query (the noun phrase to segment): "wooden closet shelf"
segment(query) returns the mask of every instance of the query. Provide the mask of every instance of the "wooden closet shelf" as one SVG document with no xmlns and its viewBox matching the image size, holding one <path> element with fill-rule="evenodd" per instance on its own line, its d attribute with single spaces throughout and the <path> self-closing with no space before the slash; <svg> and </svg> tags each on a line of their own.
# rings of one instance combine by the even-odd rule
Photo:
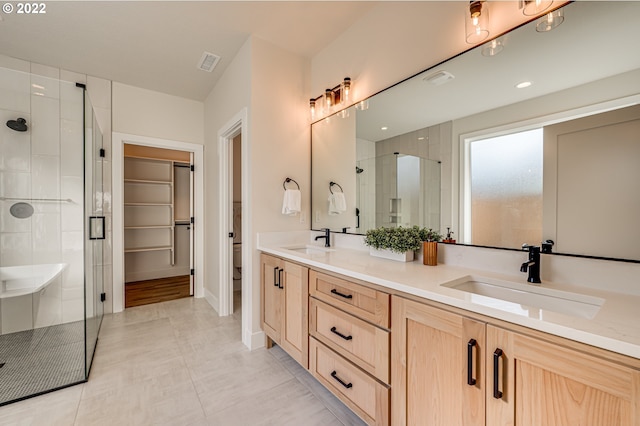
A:
<svg viewBox="0 0 640 426">
<path fill-rule="evenodd" d="M 145 252 L 156 251 L 170 250 L 173 251 L 173 246 L 170 245 L 168 246 L 144 247 L 139 248 L 135 248 L 125 249 L 124 252 L 127 253 Z"/>
<path fill-rule="evenodd" d="M 159 180 L 154 180 L 134 179 L 124 179 L 124 182 L 127 183 L 149 184 L 172 185 L 173 185 L 173 181 Z"/>
</svg>

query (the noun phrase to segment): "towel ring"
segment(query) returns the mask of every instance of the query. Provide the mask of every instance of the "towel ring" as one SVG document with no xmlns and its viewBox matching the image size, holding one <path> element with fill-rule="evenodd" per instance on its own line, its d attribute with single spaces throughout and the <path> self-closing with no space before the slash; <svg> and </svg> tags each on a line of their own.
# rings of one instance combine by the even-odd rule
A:
<svg viewBox="0 0 640 426">
<path fill-rule="evenodd" d="M 298 183 L 293 179 L 287 177 L 284 181 L 283 183 L 283 187 L 286 191 L 287 189 L 285 185 L 287 183 L 292 182 L 296 184 L 298 191 L 300 188 L 300 187 Z"/>
<path fill-rule="evenodd" d="M 334 185 L 339 187 L 342 193 L 343 191 L 344 193 L 343 189 L 338 183 L 331 181 L 329 185 L 329 188 L 332 195 L 333 193 L 332 188 Z"/>
</svg>

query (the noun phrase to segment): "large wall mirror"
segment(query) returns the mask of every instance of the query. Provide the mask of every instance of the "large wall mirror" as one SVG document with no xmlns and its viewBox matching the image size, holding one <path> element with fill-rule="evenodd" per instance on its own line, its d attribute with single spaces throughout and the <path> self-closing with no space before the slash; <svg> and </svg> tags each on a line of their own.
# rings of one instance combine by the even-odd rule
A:
<svg viewBox="0 0 640 426">
<path fill-rule="evenodd" d="M 640 2 L 574 2 L 559 9 L 561 25 L 545 32 L 536 20 L 408 79 L 348 109 L 312 124 L 312 229 L 329 228 L 333 231 L 361 234 L 374 227 L 419 225 L 445 231 L 451 228 L 458 243 L 517 249 L 524 243 L 536 244 L 549 239 L 555 241 L 553 252 L 640 261 L 640 66 L 637 43 L 640 38 Z M 332 191 L 344 192 L 345 210 L 331 210 Z"/>
</svg>

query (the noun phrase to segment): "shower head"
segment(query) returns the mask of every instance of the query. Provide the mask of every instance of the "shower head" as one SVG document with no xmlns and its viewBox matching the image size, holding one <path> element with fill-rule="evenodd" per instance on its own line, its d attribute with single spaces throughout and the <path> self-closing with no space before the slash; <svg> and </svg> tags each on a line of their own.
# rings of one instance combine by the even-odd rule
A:
<svg viewBox="0 0 640 426">
<path fill-rule="evenodd" d="M 7 120 L 6 125 L 11 129 L 19 132 L 23 132 L 27 131 L 28 127 L 24 118 L 18 118 L 15 120 Z"/>
</svg>

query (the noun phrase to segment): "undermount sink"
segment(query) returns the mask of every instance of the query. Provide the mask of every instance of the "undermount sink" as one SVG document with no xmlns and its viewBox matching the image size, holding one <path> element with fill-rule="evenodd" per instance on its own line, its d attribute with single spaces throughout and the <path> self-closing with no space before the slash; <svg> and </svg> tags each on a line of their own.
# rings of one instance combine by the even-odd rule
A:
<svg viewBox="0 0 640 426">
<path fill-rule="evenodd" d="M 466 277 L 442 286 L 469 293 L 471 297 L 471 302 L 532 317 L 542 317 L 540 310 L 550 311 L 567 315 L 589 319 L 595 317 L 605 300 L 601 298 L 558 290 L 506 281 L 490 279 L 483 277 Z"/>
<path fill-rule="evenodd" d="M 334 251 L 333 249 L 322 247 L 310 245 L 302 245 L 304 246 L 286 247 L 282 247 L 287 250 L 309 255 L 325 255 L 330 252 Z"/>
</svg>

